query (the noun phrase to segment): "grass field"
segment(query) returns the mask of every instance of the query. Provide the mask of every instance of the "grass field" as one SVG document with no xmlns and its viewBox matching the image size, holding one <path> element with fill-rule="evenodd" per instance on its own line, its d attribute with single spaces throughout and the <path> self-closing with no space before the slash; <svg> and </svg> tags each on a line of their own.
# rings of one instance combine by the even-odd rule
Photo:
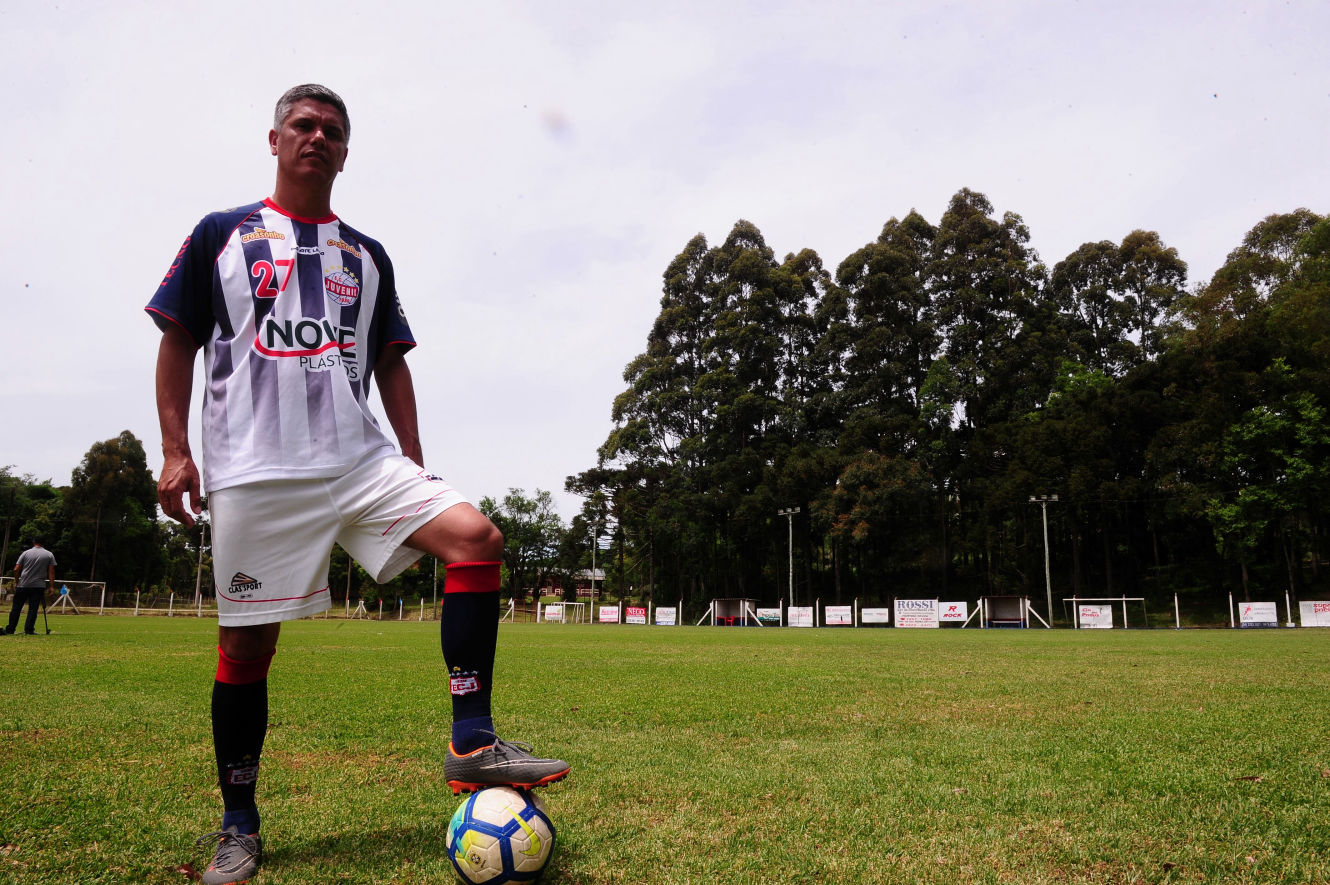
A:
<svg viewBox="0 0 1330 885">
<path fill-rule="evenodd" d="M 502 732 L 574 763 L 572 777 L 543 791 L 560 837 L 545 883 L 1330 883 L 1330 631 L 946 631 L 662 628 L 517 624 L 502 627 L 496 711 Z M 183 883 L 207 861 L 192 839 L 220 821 L 207 708 L 215 660 L 215 622 L 196 618 L 56 617 L 49 637 L 0 637 L 0 883 Z M 272 714 L 260 787 L 267 857 L 257 883 L 452 883 L 443 845 L 443 827 L 457 803 L 441 777 L 449 725 L 435 623 L 306 621 L 286 625 L 270 679 Z"/>
</svg>

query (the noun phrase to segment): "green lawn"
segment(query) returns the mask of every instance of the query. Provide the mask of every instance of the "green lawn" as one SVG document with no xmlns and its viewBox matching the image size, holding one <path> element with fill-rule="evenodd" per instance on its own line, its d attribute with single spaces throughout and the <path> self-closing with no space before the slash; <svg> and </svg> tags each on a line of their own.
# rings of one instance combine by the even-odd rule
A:
<svg viewBox="0 0 1330 885">
<path fill-rule="evenodd" d="M 935 883 L 1330 882 L 1330 631 L 802 630 L 504 624 L 501 635 L 496 715 L 503 733 L 573 762 L 572 777 L 543 791 L 560 837 L 545 883 Z M 52 636 L 0 637 L 0 883 L 186 883 L 182 865 L 206 866 L 192 839 L 220 822 L 207 709 L 215 658 L 215 621 L 88 616 L 51 618 Z M 287 624 L 271 676 L 272 717 L 260 787 L 268 856 L 257 883 L 444 883 L 454 881 L 443 848 L 443 828 L 458 802 L 441 777 L 448 726 L 436 623 L 315 620 Z"/>
</svg>

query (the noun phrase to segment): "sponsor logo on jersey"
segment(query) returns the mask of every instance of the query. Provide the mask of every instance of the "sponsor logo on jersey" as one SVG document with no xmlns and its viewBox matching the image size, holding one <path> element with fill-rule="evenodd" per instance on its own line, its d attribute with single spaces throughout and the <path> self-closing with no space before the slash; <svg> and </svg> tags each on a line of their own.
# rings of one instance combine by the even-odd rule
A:
<svg viewBox="0 0 1330 885">
<path fill-rule="evenodd" d="M 264 239 L 281 240 L 286 240 L 286 234 L 264 228 L 257 228 L 249 233 L 241 235 L 240 240 L 243 243 Z"/>
<path fill-rule="evenodd" d="M 358 258 L 362 257 L 360 250 L 344 241 L 340 240 L 328 239 L 326 245 L 340 249 Z"/>
<path fill-rule="evenodd" d="M 418 472 L 418 476 L 427 481 L 433 483 L 445 484 L 446 480 L 438 475 L 422 470 Z"/>
<path fill-rule="evenodd" d="M 262 582 L 242 572 L 236 572 L 232 578 L 228 590 L 231 595 L 242 598 L 247 598 L 262 589 Z"/>
<path fill-rule="evenodd" d="M 324 277 L 324 286 L 327 297 L 336 304 L 344 307 L 355 303 L 360 294 L 360 282 L 352 271 L 344 266 L 329 268 Z"/>
<path fill-rule="evenodd" d="M 354 327 L 334 326 L 329 320 L 305 318 L 297 321 L 269 316 L 264 321 L 255 340 L 254 348 L 265 358 L 297 358 L 307 371 L 324 372 L 339 367 L 343 368 L 352 382 L 359 379 Z"/>
<path fill-rule="evenodd" d="M 314 246 L 299 246 L 294 247 L 295 253 L 301 255 L 321 255 L 322 251 L 320 247 Z"/>
</svg>

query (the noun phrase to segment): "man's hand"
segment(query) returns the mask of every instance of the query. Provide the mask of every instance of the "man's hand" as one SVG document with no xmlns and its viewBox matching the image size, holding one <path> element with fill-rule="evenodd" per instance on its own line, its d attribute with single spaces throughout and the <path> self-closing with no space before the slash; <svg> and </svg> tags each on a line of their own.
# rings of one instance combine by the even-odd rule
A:
<svg viewBox="0 0 1330 885">
<path fill-rule="evenodd" d="M 201 490 L 199 473 L 193 459 L 187 456 L 168 456 L 163 466 L 158 485 L 158 498 L 162 511 L 169 517 L 191 527 L 196 523 L 194 517 L 202 512 Z"/>
</svg>

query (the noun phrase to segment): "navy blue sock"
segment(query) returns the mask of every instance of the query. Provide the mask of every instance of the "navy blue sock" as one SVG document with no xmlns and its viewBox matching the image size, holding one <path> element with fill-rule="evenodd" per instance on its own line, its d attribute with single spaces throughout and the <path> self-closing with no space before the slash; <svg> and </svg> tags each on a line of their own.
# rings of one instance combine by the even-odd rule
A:
<svg viewBox="0 0 1330 885">
<path fill-rule="evenodd" d="M 461 720 L 455 720 L 452 724 L 451 737 L 453 746 L 457 753 L 464 754 L 493 743 L 495 739 L 494 727 L 492 717 L 488 716 L 484 716 Z"/>
<path fill-rule="evenodd" d="M 252 835 L 259 832 L 260 824 L 260 818 L 257 808 L 252 808 L 234 811 L 225 811 L 221 827 L 225 831 L 228 827 L 235 826 L 240 835 Z"/>
<path fill-rule="evenodd" d="M 219 648 L 218 674 L 213 687 L 211 710 L 214 744 L 218 774 L 218 781 L 224 804 L 223 829 L 234 823 L 241 834 L 248 835 L 258 832 L 259 820 L 255 797 L 261 753 L 268 723 L 268 695 L 267 676 L 271 655 L 255 661 L 239 661 L 228 658 Z"/>
<path fill-rule="evenodd" d="M 440 630 L 442 652 L 448 671 L 453 723 L 452 736 L 454 747 L 460 754 L 493 742 L 493 736 L 481 732 L 492 732 L 491 705 L 493 671 L 498 631 L 499 601 L 499 564 L 495 562 L 478 563 L 452 563 L 447 566 Z"/>
</svg>

